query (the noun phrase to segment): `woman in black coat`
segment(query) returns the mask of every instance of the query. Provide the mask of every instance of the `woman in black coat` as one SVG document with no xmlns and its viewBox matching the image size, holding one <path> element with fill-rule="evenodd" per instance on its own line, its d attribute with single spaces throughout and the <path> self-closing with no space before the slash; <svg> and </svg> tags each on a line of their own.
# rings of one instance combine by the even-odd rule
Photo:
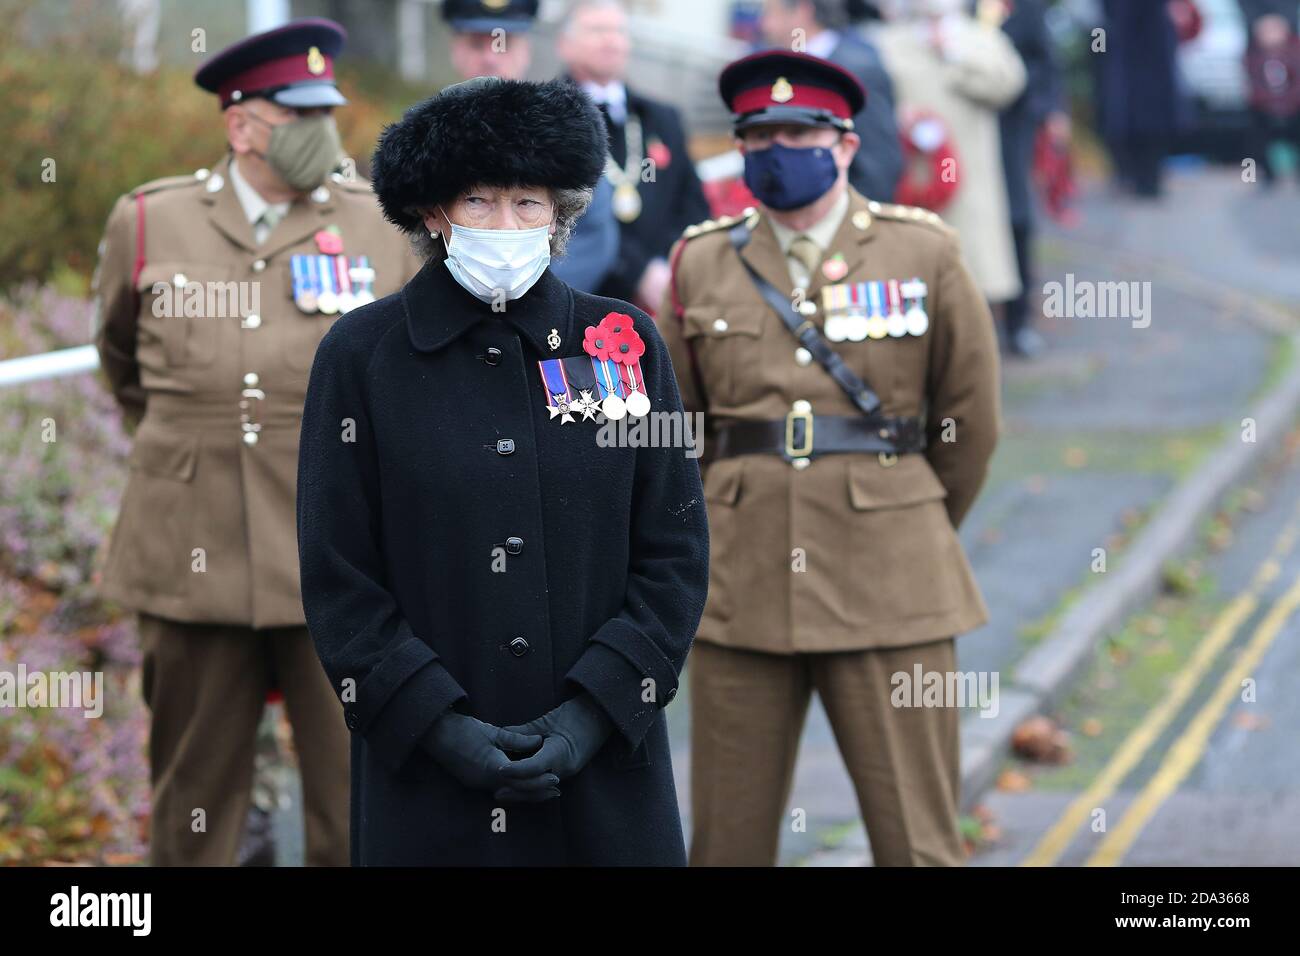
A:
<svg viewBox="0 0 1300 956">
<path fill-rule="evenodd" d="M 683 410 L 665 347 L 649 317 L 626 303 L 573 291 L 548 269 L 604 168 L 605 126 L 577 86 L 482 79 L 458 84 L 414 108 L 384 133 L 374 157 L 375 190 L 388 218 L 417 239 L 429 261 L 401 292 L 347 313 L 325 335 L 313 364 L 302 427 L 297 501 L 302 588 L 307 621 L 325 669 L 340 695 L 352 737 L 352 860 L 357 865 L 685 864 L 663 707 L 673 699 L 707 589 L 707 528 L 698 467 L 692 449 L 625 440 Z"/>
</svg>

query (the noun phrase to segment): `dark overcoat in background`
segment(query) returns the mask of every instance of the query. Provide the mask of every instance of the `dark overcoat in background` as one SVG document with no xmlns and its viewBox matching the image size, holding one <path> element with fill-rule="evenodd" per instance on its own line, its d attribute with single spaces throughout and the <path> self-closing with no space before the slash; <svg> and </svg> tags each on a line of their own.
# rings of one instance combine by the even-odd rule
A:
<svg viewBox="0 0 1300 956">
<path fill-rule="evenodd" d="M 603 294 L 623 299 L 633 298 L 645 269 L 653 258 L 666 258 L 671 247 L 686 227 L 710 217 L 710 209 L 688 148 L 687 137 L 680 114 L 674 107 L 642 95 L 629 88 L 627 92 L 627 111 L 639 118 L 642 129 L 642 157 L 660 155 L 653 182 L 637 183 L 642 205 L 640 215 L 630 223 L 621 223 L 618 256 L 599 290 Z M 627 124 L 606 120 L 610 136 L 610 154 L 621 168 L 627 162 Z"/>
<path fill-rule="evenodd" d="M 697 462 L 680 447 L 599 447 L 596 420 L 563 423 L 547 411 L 537 360 L 582 354 L 583 331 L 612 311 L 630 314 L 647 348 L 641 362 L 653 411 L 681 411 L 668 353 L 650 318 L 625 303 L 576 292 L 547 271 L 531 290 L 499 314 L 459 286 L 435 258 L 400 292 L 341 318 L 322 341 L 312 369 L 302 428 L 298 505 L 302 585 L 307 621 L 326 671 L 341 696 L 352 737 L 352 862 L 362 865 L 684 864 L 684 850 L 663 708 L 672 698 L 706 598 L 708 568 L 707 525 Z M 618 728 L 588 766 L 560 784 L 561 796 L 541 804 L 499 806 L 490 793 L 467 790 L 440 768 L 419 743 L 433 721 L 449 707 L 501 726 L 539 717 L 585 687 Z M 522 539 L 503 571 L 493 571 L 494 550 L 510 538 Z M 562 343 L 554 352 L 546 340 L 553 329 Z"/>
<path fill-rule="evenodd" d="M 858 78 L 866 91 L 866 101 L 862 110 L 854 117 L 854 130 L 863 140 L 849 168 L 849 182 L 856 190 L 867 198 L 883 202 L 892 202 L 904 165 L 896 117 L 896 108 L 893 84 L 874 45 L 857 30 L 850 28 L 841 32 L 840 39 L 829 55 L 829 61 L 844 68 Z"/>
<path fill-rule="evenodd" d="M 1066 108 L 1060 75 L 1046 18 L 1046 4 L 1041 0 L 1017 0 L 1002 28 L 1014 45 L 1025 65 L 1027 80 L 1024 92 L 1000 114 L 1002 152 L 1010 218 L 1013 225 L 1029 224 L 1033 217 L 1032 180 L 1034 147 L 1038 129 L 1053 111 Z"/>
</svg>

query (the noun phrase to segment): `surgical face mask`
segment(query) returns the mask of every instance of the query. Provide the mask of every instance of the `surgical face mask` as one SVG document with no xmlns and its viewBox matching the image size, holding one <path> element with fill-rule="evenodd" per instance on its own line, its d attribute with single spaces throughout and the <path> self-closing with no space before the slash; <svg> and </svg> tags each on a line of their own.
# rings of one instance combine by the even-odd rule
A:
<svg viewBox="0 0 1300 956">
<path fill-rule="evenodd" d="M 744 154 L 744 182 L 756 198 L 766 206 L 778 210 L 797 209 L 814 203 L 833 186 L 839 175 L 831 148 L 825 147 L 792 148 L 774 142 L 765 149 L 749 151 Z"/>
<path fill-rule="evenodd" d="M 550 246 L 549 225 L 528 229 L 481 229 L 462 226 L 452 223 L 446 265 L 458 284 L 483 301 L 490 303 L 500 296 L 507 300 L 519 299 L 536 283 L 550 263 Z"/>
<path fill-rule="evenodd" d="M 329 173 L 339 166 L 344 156 L 338 131 L 333 117 L 324 113 L 300 118 L 285 124 L 271 124 L 259 117 L 253 117 L 271 128 L 270 142 L 264 158 L 285 183 L 298 192 L 305 192 L 321 184 Z"/>
</svg>

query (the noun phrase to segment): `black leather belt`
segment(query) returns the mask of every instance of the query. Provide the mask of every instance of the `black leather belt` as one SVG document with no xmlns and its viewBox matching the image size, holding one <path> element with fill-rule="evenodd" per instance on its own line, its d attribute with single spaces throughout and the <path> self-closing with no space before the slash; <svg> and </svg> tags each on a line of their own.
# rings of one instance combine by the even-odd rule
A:
<svg viewBox="0 0 1300 956">
<path fill-rule="evenodd" d="M 814 416 L 810 410 L 792 410 L 783 420 L 735 422 L 720 426 L 716 430 L 712 457 L 716 459 L 747 454 L 777 454 L 792 462 L 833 453 L 876 453 L 888 456 L 918 452 L 924 449 L 924 434 L 920 419 L 883 416 Z"/>
</svg>

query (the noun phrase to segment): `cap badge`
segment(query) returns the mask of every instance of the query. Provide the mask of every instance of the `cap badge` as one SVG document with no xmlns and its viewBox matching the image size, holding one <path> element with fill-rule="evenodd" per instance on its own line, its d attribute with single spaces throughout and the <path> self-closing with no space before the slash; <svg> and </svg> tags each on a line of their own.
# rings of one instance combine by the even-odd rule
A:
<svg viewBox="0 0 1300 956">
<path fill-rule="evenodd" d="M 778 103 L 784 103 L 793 98 L 794 94 L 793 88 L 786 78 L 782 76 L 777 78 L 772 86 L 770 96 L 771 100 Z"/>
<path fill-rule="evenodd" d="M 307 54 L 307 71 L 313 75 L 318 76 L 324 73 L 326 68 L 326 63 L 324 57 L 316 46 L 311 46 Z"/>
<path fill-rule="evenodd" d="M 482 0 L 484 6 L 490 9 L 500 9 L 505 7 L 509 4 L 509 0 Z"/>
</svg>

